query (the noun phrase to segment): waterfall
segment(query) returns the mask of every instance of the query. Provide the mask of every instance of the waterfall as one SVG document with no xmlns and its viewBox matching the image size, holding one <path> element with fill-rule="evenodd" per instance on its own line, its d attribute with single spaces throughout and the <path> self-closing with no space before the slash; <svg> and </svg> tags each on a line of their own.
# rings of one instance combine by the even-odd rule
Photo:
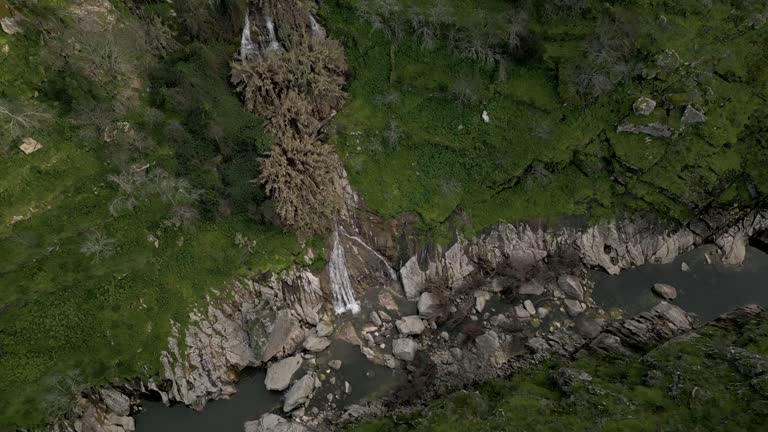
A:
<svg viewBox="0 0 768 432">
<path fill-rule="evenodd" d="M 270 50 L 276 50 L 281 48 L 277 40 L 275 31 L 275 27 L 272 18 L 266 15 L 265 19 L 268 32 L 268 39 L 269 43 L 267 49 Z"/>
<path fill-rule="evenodd" d="M 361 238 L 347 234 L 343 228 L 340 228 L 343 235 L 350 239 L 355 241 L 364 247 L 376 256 L 380 260 L 385 264 L 388 270 L 390 276 L 392 280 L 397 280 L 397 274 L 384 257 L 378 252 L 365 243 Z"/>
<path fill-rule="evenodd" d="M 325 37 L 325 32 L 324 30 L 316 20 L 312 14 L 309 14 L 310 24 L 311 29 L 313 33 L 313 36 L 318 37 Z"/>
<path fill-rule="evenodd" d="M 351 282 L 347 269 L 345 253 L 339 238 L 338 230 L 335 230 L 333 240 L 333 247 L 328 265 L 330 283 L 333 295 L 333 302 L 335 311 L 338 315 L 350 310 L 354 315 L 360 311 L 360 304 L 355 300 Z"/>
<path fill-rule="evenodd" d="M 245 21 L 243 30 L 241 38 L 241 42 L 240 53 L 242 60 L 246 60 L 248 57 L 257 53 L 257 49 L 253 42 L 251 37 L 250 24 L 249 14 L 247 13 L 245 17 Z"/>
</svg>

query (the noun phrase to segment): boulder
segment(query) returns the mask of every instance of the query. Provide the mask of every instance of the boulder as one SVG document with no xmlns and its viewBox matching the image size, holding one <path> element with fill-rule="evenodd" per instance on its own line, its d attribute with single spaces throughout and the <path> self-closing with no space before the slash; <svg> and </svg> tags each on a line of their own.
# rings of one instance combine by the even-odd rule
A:
<svg viewBox="0 0 768 432">
<path fill-rule="evenodd" d="M 395 324 L 399 332 L 404 335 L 420 335 L 426 328 L 423 322 L 419 316 L 408 316 L 396 321 Z"/>
<path fill-rule="evenodd" d="M 423 292 L 420 296 L 418 302 L 418 308 L 419 316 L 425 319 L 429 319 L 433 318 L 439 306 L 439 303 L 436 297 L 432 293 L 428 292 Z"/>
<path fill-rule="evenodd" d="M 328 337 L 333 333 L 334 329 L 332 324 L 329 321 L 323 320 L 317 324 L 316 328 L 317 336 L 324 337 Z"/>
<path fill-rule="evenodd" d="M 538 296 L 544 294 L 545 288 L 543 284 L 535 280 L 533 280 L 523 284 L 519 287 L 518 292 L 521 295 L 533 295 Z"/>
<path fill-rule="evenodd" d="M 587 318 L 584 318 L 576 320 L 575 324 L 577 332 L 583 337 L 589 339 L 593 339 L 599 335 L 602 330 L 602 325 L 600 321 L 593 319 Z"/>
<path fill-rule="evenodd" d="M 475 338 L 475 344 L 479 353 L 480 353 L 482 357 L 490 361 L 493 366 L 496 367 L 500 366 L 505 360 L 503 352 L 501 350 L 501 345 L 497 333 L 491 330 L 490 330 Z"/>
<path fill-rule="evenodd" d="M 244 432 L 270 432 L 274 431 L 274 428 L 280 424 L 288 423 L 285 419 L 275 414 L 269 413 L 265 414 L 258 420 L 246 422 L 244 425 Z"/>
<path fill-rule="evenodd" d="M 382 323 L 381 319 L 379 315 L 376 311 L 372 311 L 369 315 L 369 318 L 372 324 L 378 327 L 382 325 Z"/>
<path fill-rule="evenodd" d="M 515 315 L 520 319 L 529 319 L 531 315 L 523 305 L 517 305 L 515 306 L 514 307 Z"/>
<path fill-rule="evenodd" d="M 474 292 L 475 302 L 475 308 L 479 314 L 485 309 L 487 302 L 491 299 L 491 295 L 489 292 L 481 290 L 477 290 Z"/>
<path fill-rule="evenodd" d="M 420 269 L 417 257 L 413 255 L 401 269 L 400 272 L 403 288 L 407 299 L 414 301 L 418 299 L 424 288 L 426 282 L 425 277 L 425 273 Z"/>
<path fill-rule="evenodd" d="M 337 359 L 329 361 L 328 366 L 335 370 L 339 370 L 340 369 L 342 365 L 342 361 Z"/>
<path fill-rule="evenodd" d="M 682 262 L 681 265 L 681 271 L 686 272 L 690 271 L 690 267 L 689 266 L 686 262 Z"/>
<path fill-rule="evenodd" d="M 101 395 L 104 402 L 109 411 L 119 416 L 129 416 L 131 406 L 129 397 L 115 389 L 111 388 L 105 388 L 100 390 Z"/>
<path fill-rule="evenodd" d="M 263 361 L 267 361 L 274 357 L 282 358 L 292 354 L 300 347 L 305 338 L 305 333 L 298 320 L 293 317 L 289 310 L 282 310 L 277 315 L 269 340 L 263 350 Z"/>
<path fill-rule="evenodd" d="M 298 371 L 302 364 L 303 360 L 300 354 L 279 361 L 273 364 L 268 368 L 265 380 L 265 385 L 268 390 L 273 391 L 282 391 L 288 388 L 295 373 Z"/>
<path fill-rule="evenodd" d="M 652 288 L 653 293 L 662 298 L 666 300 L 673 300 L 677 297 L 677 293 L 675 288 L 670 285 L 659 283 L 655 283 Z"/>
<path fill-rule="evenodd" d="M 525 300 L 523 304 L 524 307 L 528 313 L 532 316 L 536 315 L 536 309 L 531 300 Z"/>
<path fill-rule="evenodd" d="M 654 110 L 657 104 L 654 100 L 643 96 L 638 99 L 633 105 L 633 110 L 635 115 L 642 116 L 647 116 L 651 114 Z"/>
<path fill-rule="evenodd" d="M 659 138 L 670 138 L 674 134 L 671 128 L 658 122 L 654 122 L 647 124 L 638 124 L 626 123 L 620 124 L 617 128 L 617 133 L 628 133 L 643 134 Z"/>
<path fill-rule="evenodd" d="M 5 17 L 0 19 L 0 28 L 6 33 L 10 35 L 22 32 L 20 27 L 14 18 L 9 17 Z"/>
<path fill-rule="evenodd" d="M 571 317 L 575 317 L 581 314 L 585 309 L 583 305 L 580 301 L 572 299 L 565 299 L 564 302 L 566 309 L 568 313 Z"/>
<path fill-rule="evenodd" d="M 310 372 L 294 383 L 286 394 L 283 409 L 284 412 L 289 412 L 300 406 L 308 403 L 312 396 L 315 386 L 315 373 Z"/>
<path fill-rule="evenodd" d="M 410 338 L 401 338 L 399 339 L 395 339 L 392 344 L 392 348 L 393 356 L 397 359 L 405 361 L 413 361 L 417 352 L 419 347 L 418 343 L 414 340 Z"/>
<path fill-rule="evenodd" d="M 22 152 L 26 154 L 30 154 L 41 149 L 42 145 L 38 142 L 32 138 L 28 137 L 22 140 L 22 144 L 19 147 Z"/>
<path fill-rule="evenodd" d="M 684 124 L 693 124 L 702 123 L 706 121 L 707 117 L 701 112 L 694 108 L 690 105 L 688 105 L 685 110 L 680 121 Z"/>
<path fill-rule="evenodd" d="M 317 353 L 323 351 L 328 348 L 331 343 L 330 339 L 326 337 L 321 337 L 315 334 L 311 334 L 303 341 L 303 347 L 308 351 Z"/>
<path fill-rule="evenodd" d="M 558 285 L 561 291 L 567 296 L 583 301 L 584 299 L 584 290 L 578 277 L 571 275 L 563 275 L 558 278 Z"/>
</svg>

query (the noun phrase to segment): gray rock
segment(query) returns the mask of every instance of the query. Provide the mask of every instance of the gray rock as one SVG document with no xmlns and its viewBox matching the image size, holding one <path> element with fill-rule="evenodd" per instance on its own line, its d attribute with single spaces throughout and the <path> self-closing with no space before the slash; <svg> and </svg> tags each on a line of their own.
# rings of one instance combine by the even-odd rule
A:
<svg viewBox="0 0 768 432">
<path fill-rule="evenodd" d="M 289 412 L 300 406 L 305 405 L 310 401 L 315 387 L 315 373 L 310 372 L 294 383 L 286 394 L 283 409 L 284 412 Z"/>
<path fill-rule="evenodd" d="M 545 288 L 542 283 L 536 280 L 533 280 L 523 284 L 519 287 L 518 292 L 521 295 L 534 295 L 538 296 L 543 294 L 545 292 Z"/>
<path fill-rule="evenodd" d="M 415 302 L 419 297 L 423 290 L 426 282 L 425 277 L 425 273 L 420 269 L 417 257 L 413 255 L 401 269 L 400 272 L 403 288 L 407 299 Z"/>
<path fill-rule="evenodd" d="M 126 416 L 130 415 L 130 398 L 117 390 L 112 388 L 104 388 L 100 390 L 102 398 L 109 411 L 119 416 Z"/>
<path fill-rule="evenodd" d="M 599 335 L 602 330 L 602 324 L 598 320 L 587 318 L 582 318 L 575 321 L 577 332 L 582 336 L 588 339 L 593 339 Z"/>
<path fill-rule="evenodd" d="M 693 124 L 704 123 L 708 118 L 701 112 L 697 110 L 690 105 L 688 105 L 685 110 L 682 117 L 681 122 L 684 124 Z"/>
<path fill-rule="evenodd" d="M 316 326 L 317 336 L 323 337 L 327 337 L 331 335 L 333 333 L 334 329 L 333 325 L 329 322 L 325 320 L 321 320 Z"/>
<path fill-rule="evenodd" d="M 682 262 L 681 265 L 681 271 L 686 272 L 690 271 L 690 267 L 689 266 L 686 262 Z"/>
<path fill-rule="evenodd" d="M 10 35 L 16 34 L 22 31 L 16 20 L 10 17 L 6 17 L 4 18 L 0 18 L 0 28 L 6 33 Z"/>
<path fill-rule="evenodd" d="M 475 308 L 477 312 L 481 312 L 485 309 L 487 302 L 491 299 L 491 295 L 489 292 L 481 290 L 477 290 L 474 292 L 475 302 Z"/>
<path fill-rule="evenodd" d="M 643 96 L 638 99 L 633 105 L 633 110 L 636 115 L 641 116 L 647 116 L 651 114 L 654 110 L 657 104 L 654 100 Z"/>
<path fill-rule="evenodd" d="M 479 336 L 475 340 L 475 344 L 479 353 L 486 359 L 490 361 L 494 367 L 500 366 L 505 360 L 503 352 L 501 350 L 501 346 L 497 332 L 490 330 Z"/>
<path fill-rule="evenodd" d="M 670 138 L 674 134 L 671 128 L 658 122 L 654 122 L 647 124 L 636 124 L 626 123 L 620 124 L 617 128 L 617 132 L 622 133 L 622 132 L 626 133 L 643 134 L 660 138 Z"/>
<path fill-rule="evenodd" d="M 520 319 L 528 319 L 530 318 L 530 314 L 523 305 L 515 305 L 514 307 L 515 315 Z"/>
<path fill-rule="evenodd" d="M 549 315 L 550 311 L 548 308 L 544 307 L 541 307 L 537 308 L 537 313 L 540 318 L 543 319 L 547 317 Z"/>
<path fill-rule="evenodd" d="M 420 296 L 418 302 L 418 308 L 419 316 L 425 319 L 429 319 L 433 318 L 436 312 L 439 305 L 436 297 L 432 293 L 428 292 L 423 292 Z"/>
<path fill-rule="evenodd" d="M 383 311 L 378 311 L 378 314 L 380 318 L 383 322 L 388 322 L 392 321 L 392 317 L 390 315 Z"/>
<path fill-rule="evenodd" d="M 395 339 L 392 344 L 393 356 L 397 359 L 405 361 L 414 361 L 415 355 L 419 348 L 418 343 L 414 340 L 410 338 L 401 338 L 399 339 Z"/>
<path fill-rule="evenodd" d="M 564 302 L 566 310 L 571 317 L 575 317 L 581 314 L 584 310 L 583 304 L 580 301 L 572 299 L 565 299 Z"/>
<path fill-rule="evenodd" d="M 527 312 L 532 316 L 536 315 L 536 309 L 531 301 L 532 300 L 525 300 L 523 304 Z"/>
<path fill-rule="evenodd" d="M 659 283 L 653 284 L 652 290 L 655 294 L 662 298 L 666 300 L 673 300 L 677 297 L 677 293 L 675 288 L 670 285 Z"/>
<path fill-rule="evenodd" d="M 302 343 L 305 337 L 305 333 L 299 322 L 294 318 L 288 310 L 282 310 L 277 315 L 269 341 L 263 351 L 263 361 L 267 361 L 274 357 L 282 358 L 294 353 Z"/>
<path fill-rule="evenodd" d="M 311 352 L 319 352 L 323 351 L 328 348 L 331 343 L 330 339 L 326 337 L 321 337 L 314 334 L 310 334 L 304 341 L 303 344 L 303 348 Z"/>
<path fill-rule="evenodd" d="M 558 278 L 558 285 L 561 291 L 570 297 L 583 301 L 584 299 L 584 290 L 578 277 L 571 275 L 563 275 Z"/>
<path fill-rule="evenodd" d="M 382 325 L 382 323 L 381 319 L 376 311 L 372 311 L 369 315 L 369 320 L 370 318 L 371 323 L 378 327 Z"/>
<path fill-rule="evenodd" d="M 273 432 L 278 425 L 281 424 L 287 423 L 286 419 L 274 414 L 269 413 L 265 414 L 258 420 L 246 422 L 244 425 L 244 432 Z"/>
<path fill-rule="evenodd" d="M 395 324 L 399 332 L 404 335 L 420 335 L 426 328 L 423 322 L 419 316 L 408 316 L 396 321 Z"/>
<path fill-rule="evenodd" d="M 288 388 L 292 380 L 294 375 L 300 368 L 303 362 L 301 355 L 296 355 L 279 361 L 273 364 L 268 368 L 265 380 L 265 385 L 268 390 L 273 391 L 282 391 Z"/>
<path fill-rule="evenodd" d="M 342 365 L 342 361 L 337 359 L 329 361 L 328 366 L 335 370 L 339 370 L 340 369 Z"/>
</svg>

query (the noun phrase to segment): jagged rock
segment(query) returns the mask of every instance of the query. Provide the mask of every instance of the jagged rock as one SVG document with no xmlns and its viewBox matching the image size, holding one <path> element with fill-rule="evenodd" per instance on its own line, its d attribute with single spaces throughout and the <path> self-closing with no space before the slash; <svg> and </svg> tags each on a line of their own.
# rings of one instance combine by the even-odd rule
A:
<svg viewBox="0 0 768 432">
<path fill-rule="evenodd" d="M 315 334 L 311 334 L 304 340 L 303 344 L 303 348 L 311 352 L 321 352 L 328 348 L 331 343 L 330 339 L 326 337 L 320 337 Z"/>
<path fill-rule="evenodd" d="M 654 122 L 647 124 L 636 124 L 626 123 L 620 124 L 617 128 L 617 133 L 626 133 L 643 134 L 659 138 L 670 138 L 674 134 L 671 128 L 658 122 Z"/>
<path fill-rule="evenodd" d="M 523 305 L 515 305 L 514 307 L 515 315 L 520 319 L 528 319 L 530 318 L 530 314 L 527 310 Z"/>
<path fill-rule="evenodd" d="M 653 284 L 652 290 L 655 294 L 662 298 L 666 300 L 674 300 L 677 296 L 677 292 L 675 288 L 669 285 L 660 283 Z"/>
<path fill-rule="evenodd" d="M 585 310 L 583 305 L 580 301 L 572 299 L 565 299 L 564 303 L 567 312 L 571 317 L 575 317 L 581 314 Z"/>
<path fill-rule="evenodd" d="M 654 110 L 657 104 L 654 100 L 643 96 L 638 99 L 633 105 L 633 110 L 636 115 L 641 116 L 647 116 L 651 114 Z"/>
<path fill-rule="evenodd" d="M 685 110 L 682 117 L 681 122 L 684 124 L 693 124 L 702 123 L 706 121 L 707 117 L 702 113 L 694 108 L 690 105 L 688 105 Z"/>
<path fill-rule="evenodd" d="M 0 28 L 6 33 L 10 35 L 16 34 L 21 32 L 22 30 L 14 18 L 9 17 L 0 18 Z"/>
<path fill-rule="evenodd" d="M 745 259 L 747 246 L 749 241 L 749 237 L 756 233 L 768 230 L 768 212 L 754 212 L 741 220 L 725 232 L 721 234 L 715 239 L 715 243 L 723 253 L 722 262 L 728 265 L 741 265 Z"/>
<path fill-rule="evenodd" d="M 518 292 L 521 295 L 533 295 L 537 296 L 541 295 L 545 292 L 545 288 L 543 284 L 537 280 L 533 280 L 523 284 L 519 287 Z"/>
<path fill-rule="evenodd" d="M 418 308 L 419 316 L 425 319 L 432 319 L 439 305 L 437 298 L 433 294 L 429 292 L 423 292 L 420 296 L 418 302 Z"/>
<path fill-rule="evenodd" d="M 408 316 L 396 321 L 395 324 L 399 332 L 404 335 L 420 335 L 426 328 L 423 322 L 419 316 Z"/>
<path fill-rule="evenodd" d="M 419 297 L 424 288 L 426 282 L 424 273 L 419 267 L 417 256 L 412 256 L 401 269 L 400 272 L 403 288 L 407 299 L 415 302 Z"/>
<path fill-rule="evenodd" d="M 392 317 L 390 315 L 383 311 L 379 311 L 378 314 L 382 321 L 384 322 L 388 322 L 392 321 Z"/>
<path fill-rule="evenodd" d="M 119 416 L 129 416 L 131 408 L 130 399 L 129 397 L 115 389 L 111 388 L 104 388 L 100 390 L 102 399 L 109 411 Z"/>
<path fill-rule="evenodd" d="M 681 271 L 686 272 L 690 271 L 690 267 L 689 266 L 686 262 L 682 262 L 681 265 Z"/>
<path fill-rule="evenodd" d="M 282 391 L 288 388 L 294 375 L 300 368 L 303 362 L 301 355 L 296 355 L 279 361 L 273 364 L 268 368 L 265 380 L 265 385 L 268 390 L 275 391 Z"/>
<path fill-rule="evenodd" d="M 741 374 L 751 378 L 768 374 L 768 357 L 734 346 L 729 347 L 728 356 L 729 361 L 734 364 L 736 368 Z"/>
<path fill-rule="evenodd" d="M 392 344 L 392 348 L 393 356 L 397 359 L 405 361 L 413 361 L 417 352 L 419 347 L 417 342 L 410 338 L 402 338 L 398 339 L 395 339 Z"/>
<path fill-rule="evenodd" d="M 28 137 L 23 139 L 22 144 L 18 147 L 22 152 L 26 154 L 30 154 L 39 150 L 43 147 L 40 143 L 32 138 Z"/>
<path fill-rule="evenodd" d="M 355 328 L 351 322 L 346 322 L 340 327 L 336 337 L 340 340 L 344 341 L 350 344 L 357 346 L 362 346 L 363 344 Z"/>
<path fill-rule="evenodd" d="M 294 383 L 286 394 L 283 409 L 284 412 L 289 412 L 302 405 L 306 405 L 310 400 L 315 388 L 315 373 L 310 372 Z"/>
<path fill-rule="evenodd" d="M 103 431 L 116 432 L 131 432 L 135 430 L 135 423 L 133 417 L 120 415 L 113 412 L 104 404 L 98 403 L 86 398 L 79 398 L 76 405 L 73 410 L 73 415 L 76 417 L 70 422 L 75 432 L 99 432 Z"/>
<path fill-rule="evenodd" d="M 614 355 L 621 357 L 626 357 L 631 355 L 631 353 L 628 349 L 624 347 L 619 337 L 615 335 L 607 333 L 601 333 L 594 339 L 590 345 L 591 348 L 596 351 Z"/>
<path fill-rule="evenodd" d="M 381 319 L 379 315 L 376 311 L 372 311 L 369 315 L 369 318 L 372 324 L 378 327 L 382 325 L 382 323 Z"/>
<path fill-rule="evenodd" d="M 604 331 L 618 337 L 622 346 L 642 351 L 655 346 L 693 328 L 693 321 L 681 308 L 663 301 L 647 312 L 644 312 L 632 318 L 614 323 Z"/>
<path fill-rule="evenodd" d="M 474 292 L 475 302 L 475 310 L 480 314 L 485 308 L 487 303 L 491 298 L 491 294 L 486 291 L 481 290 L 477 290 Z"/>
<path fill-rule="evenodd" d="M 332 360 L 328 362 L 329 367 L 330 367 L 335 370 L 339 370 L 340 369 L 342 365 L 342 361 L 340 360 Z"/>
<path fill-rule="evenodd" d="M 317 336 L 322 337 L 326 337 L 330 336 L 333 332 L 334 329 L 332 324 L 328 321 L 322 320 L 317 324 L 316 328 Z"/>
<path fill-rule="evenodd" d="M 561 291 L 568 296 L 577 300 L 582 301 L 584 300 L 584 290 L 580 281 L 577 276 L 571 275 L 563 275 L 558 278 L 558 285 Z"/>
<path fill-rule="evenodd" d="M 282 358 L 295 353 L 305 338 L 305 333 L 299 322 L 292 315 L 288 309 L 278 312 L 269 341 L 263 351 L 263 355 L 262 360 L 266 362 L 274 357 Z"/>
<path fill-rule="evenodd" d="M 589 339 L 593 339 L 599 335 L 602 330 L 602 325 L 599 321 L 595 319 L 586 318 L 582 318 L 575 321 L 575 327 L 578 333 L 582 336 Z"/>
</svg>

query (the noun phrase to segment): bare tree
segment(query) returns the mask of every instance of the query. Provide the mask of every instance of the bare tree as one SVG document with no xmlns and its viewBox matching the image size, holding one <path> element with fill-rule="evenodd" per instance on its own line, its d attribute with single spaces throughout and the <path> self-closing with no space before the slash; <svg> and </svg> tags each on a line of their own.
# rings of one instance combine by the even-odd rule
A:
<svg viewBox="0 0 768 432">
<path fill-rule="evenodd" d="M 88 233 L 85 241 L 81 247 L 80 252 L 88 256 L 93 256 L 93 261 L 95 262 L 113 255 L 115 251 L 115 240 L 107 237 L 105 233 L 99 230 L 95 230 Z"/>
</svg>

